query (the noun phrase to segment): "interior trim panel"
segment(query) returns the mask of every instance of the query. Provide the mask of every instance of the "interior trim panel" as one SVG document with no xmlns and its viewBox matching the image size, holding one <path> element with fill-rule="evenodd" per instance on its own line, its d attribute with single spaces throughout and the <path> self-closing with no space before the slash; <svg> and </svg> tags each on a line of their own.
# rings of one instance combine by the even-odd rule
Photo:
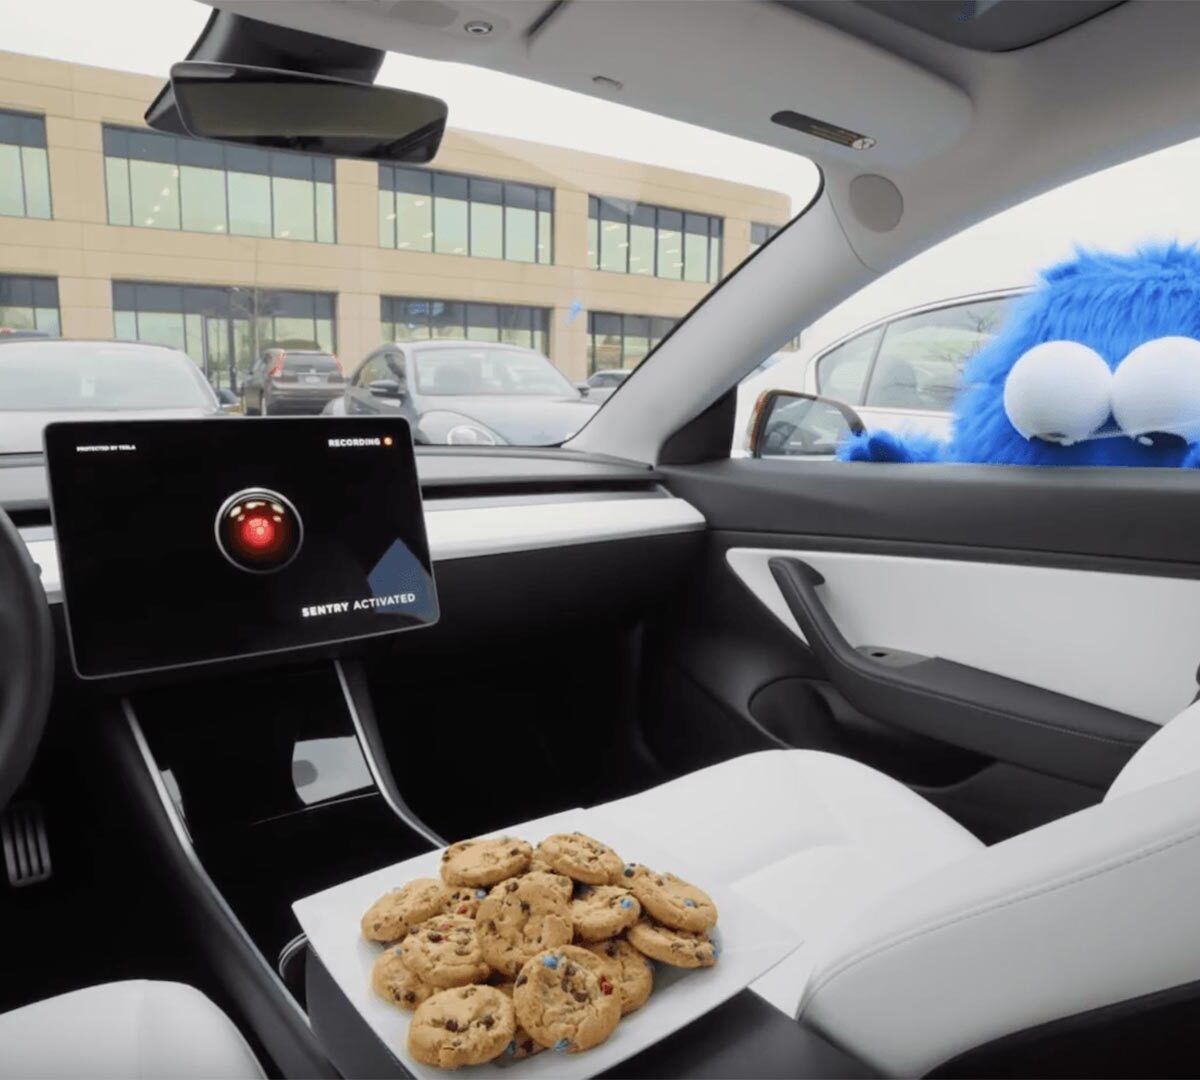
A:
<svg viewBox="0 0 1200 1080">
<path fill-rule="evenodd" d="M 853 646 L 876 646 L 950 660 L 1157 724 L 1168 722 L 1197 695 L 1196 670 L 1200 654 L 1200 581 L 1030 566 L 828 551 L 799 548 L 731 548 L 725 555 L 732 572 L 800 640 L 805 638 L 768 567 L 772 557 L 802 559 L 824 577 L 823 600 L 838 627 Z M 1121 655 L 1121 664 L 1112 664 L 1112 655 Z"/>
<path fill-rule="evenodd" d="M 846 540 L 861 547 L 873 542 L 925 545 L 948 555 L 951 549 L 989 551 L 989 561 L 1060 564 L 1077 556 L 1110 565 L 1124 561 L 1129 573 L 1200 577 L 1200 472 L 1182 469 L 1004 467 L 957 464 L 898 465 L 874 463 L 753 459 L 730 459 L 698 465 L 661 467 L 664 484 L 698 508 L 714 530 Z"/>
<path fill-rule="evenodd" d="M 432 559 L 439 562 L 582 544 L 642 538 L 701 530 L 707 526 L 703 516 L 685 500 L 669 496 L 652 498 L 636 493 L 608 498 L 585 497 L 576 501 L 501 503 L 484 500 L 476 508 L 457 501 L 455 508 L 440 509 L 435 501 L 426 505 L 426 526 Z M 19 530 L 40 573 L 50 603 L 61 603 L 62 589 L 56 541 L 49 526 L 32 526 Z"/>
<path fill-rule="evenodd" d="M 551 448 L 418 446 L 414 448 L 419 481 L 424 498 L 434 500 L 453 494 L 524 493 L 552 490 L 562 492 L 622 488 L 652 488 L 661 478 L 657 472 L 644 464 L 606 456 Z M 40 454 L 0 455 L 0 504 L 19 526 L 49 524 L 49 499 L 44 457 Z"/>
<path fill-rule="evenodd" d="M 805 561 L 778 556 L 767 564 L 806 640 L 835 687 L 859 710 L 896 727 L 966 750 L 1034 769 L 1041 768 L 1064 779 L 1101 786 L 1111 782 L 1156 729 L 1152 724 L 1100 706 L 944 658 L 881 645 L 851 646 L 830 616 L 823 598 L 825 578 Z"/>
</svg>

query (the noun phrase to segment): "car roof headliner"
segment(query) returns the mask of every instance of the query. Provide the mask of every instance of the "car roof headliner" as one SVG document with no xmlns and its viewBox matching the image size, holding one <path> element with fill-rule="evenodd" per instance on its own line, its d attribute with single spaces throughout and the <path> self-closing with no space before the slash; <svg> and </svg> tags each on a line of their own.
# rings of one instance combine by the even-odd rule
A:
<svg viewBox="0 0 1200 1080">
<path fill-rule="evenodd" d="M 851 240 L 866 263 L 877 270 L 1015 202 L 1096 169 L 1172 144 L 1200 132 L 1200 116 L 1191 105 L 1200 93 L 1200 71 L 1191 56 L 1200 21 L 1200 5 L 1127 1 L 1036 44 L 1010 52 L 988 52 L 948 43 L 863 4 L 804 0 L 702 0 L 690 4 L 671 0 L 420 0 L 417 4 L 387 0 L 349 4 L 333 0 L 227 0 L 220 7 L 265 21 L 423 57 L 478 65 L 646 110 L 802 154 L 818 164 Z M 886 235 L 858 225 L 845 188 L 859 173 L 882 174 L 895 182 L 904 199 L 903 221 Z M 787 108 L 875 138 L 875 146 L 862 152 L 771 122 L 772 115 Z M 495 27 L 486 37 L 463 33 L 463 23 L 483 18 Z M 592 82 L 596 74 L 618 80 L 623 87 L 615 93 Z"/>
<path fill-rule="evenodd" d="M 1125 0 L 1038 0 L 1037 4 L 1022 0 L 961 0 L 955 4 L 943 0 L 855 0 L 863 5 L 944 41 L 968 48 L 999 52 L 1028 47 L 1072 28 Z M 779 0 L 790 6 L 794 0 Z"/>
</svg>

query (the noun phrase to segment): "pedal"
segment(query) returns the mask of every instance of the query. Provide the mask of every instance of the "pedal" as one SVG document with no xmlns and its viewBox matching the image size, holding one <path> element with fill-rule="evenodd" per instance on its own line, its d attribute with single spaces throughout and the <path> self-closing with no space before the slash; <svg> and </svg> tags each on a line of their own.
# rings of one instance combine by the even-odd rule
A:
<svg viewBox="0 0 1200 1080">
<path fill-rule="evenodd" d="M 49 880 L 53 872 L 44 815 L 40 803 L 26 802 L 9 806 L 0 817 L 0 845 L 3 849 L 5 867 L 9 884 L 16 889 Z"/>
</svg>

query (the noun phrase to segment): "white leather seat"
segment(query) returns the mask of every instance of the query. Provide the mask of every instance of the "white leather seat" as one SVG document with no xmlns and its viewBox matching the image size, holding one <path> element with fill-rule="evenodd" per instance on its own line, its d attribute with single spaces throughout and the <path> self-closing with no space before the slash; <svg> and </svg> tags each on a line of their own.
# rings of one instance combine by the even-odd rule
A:
<svg viewBox="0 0 1200 1080">
<path fill-rule="evenodd" d="M 625 830 L 639 834 L 703 872 L 707 881 L 719 881 L 764 907 L 811 942 L 827 934 L 880 894 L 983 848 L 980 840 L 899 782 L 847 758 L 821 752 L 776 750 L 750 754 L 695 772 L 643 793 L 602 806 L 601 812 Z M 807 944 L 754 985 L 754 989 L 782 1010 L 795 1015 L 814 953 Z"/>
<path fill-rule="evenodd" d="M 0 1015 L 0 1077 L 28 1080 L 57 1080 L 85 1076 L 99 1080 L 123 1080 L 131 1077 L 194 1080 L 256 1080 L 264 1075 L 252 1051 L 231 1021 L 201 992 L 184 984 L 139 980 L 98 985 L 48 999 Z"/>
<path fill-rule="evenodd" d="M 1017 1031 L 1194 982 L 1200 972 L 1200 703 L 1167 724 L 1129 762 L 1102 803 L 987 848 L 936 809 L 883 775 L 844 759 L 806 751 L 776 751 L 735 759 L 598 809 L 629 829 L 636 829 L 703 872 L 750 896 L 803 933 L 805 945 L 754 987 L 772 1002 L 800 1018 L 888 1075 L 919 1076 L 971 1049 Z"/>
</svg>

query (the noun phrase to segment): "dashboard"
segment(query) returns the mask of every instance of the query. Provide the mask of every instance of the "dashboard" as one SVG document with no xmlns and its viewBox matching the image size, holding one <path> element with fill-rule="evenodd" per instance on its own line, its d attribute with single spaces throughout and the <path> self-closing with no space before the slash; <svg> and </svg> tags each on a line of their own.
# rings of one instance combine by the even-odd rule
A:
<svg viewBox="0 0 1200 1080">
<path fill-rule="evenodd" d="M 419 448 L 414 459 L 416 482 L 424 499 L 423 516 L 429 563 L 436 582 L 441 621 L 432 632 L 437 640 L 457 645 L 473 637 L 515 629 L 514 612 L 553 625 L 555 621 L 611 617 L 620 609 L 633 610 L 679 572 L 684 553 L 695 552 L 706 525 L 703 516 L 686 501 L 670 495 L 653 469 L 623 460 L 556 450 L 501 448 Z M 12 516 L 39 571 L 49 602 L 64 615 L 61 540 L 51 523 L 45 464 L 39 456 L 0 459 L 0 503 Z M 130 572 L 134 584 L 152 576 L 146 564 Z M 100 537 L 110 526 L 100 519 L 88 531 Z M 360 419 L 342 420 L 361 432 Z M 307 425 L 305 420 L 280 420 L 280 424 Z M 233 426 L 225 422 L 220 433 L 227 438 Z M 277 458 L 281 448 L 274 444 L 268 456 Z M 258 418 L 245 426 L 251 428 L 267 422 Z M 250 575 L 239 574 L 234 580 L 250 581 Z M 237 618 L 236 607 L 224 617 Z M 160 655 L 152 666 L 163 667 Z"/>
</svg>

